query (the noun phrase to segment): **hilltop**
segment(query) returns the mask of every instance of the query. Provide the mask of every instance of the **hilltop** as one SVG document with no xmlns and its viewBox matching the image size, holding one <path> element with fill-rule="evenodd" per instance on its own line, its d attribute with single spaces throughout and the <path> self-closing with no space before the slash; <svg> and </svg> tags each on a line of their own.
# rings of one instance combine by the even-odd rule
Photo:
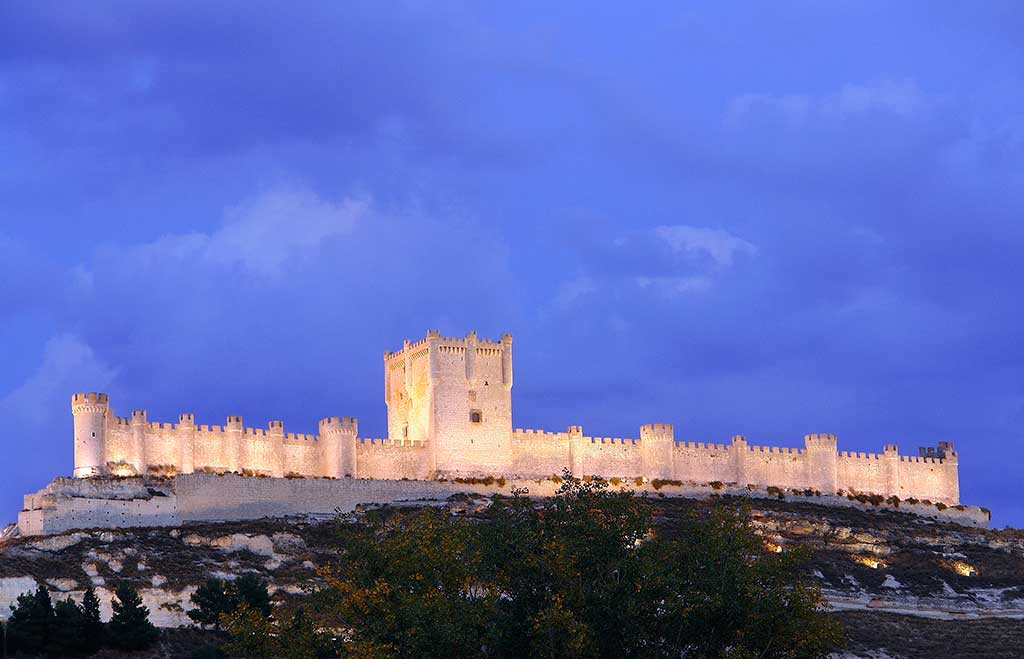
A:
<svg viewBox="0 0 1024 659">
<path fill-rule="evenodd" d="M 884 509 L 837 508 L 804 501 L 714 496 L 706 500 L 662 497 L 652 496 L 659 533 L 669 537 L 677 533 L 687 512 L 699 506 L 739 505 L 749 507 L 750 517 L 770 548 L 782 551 L 799 543 L 813 547 L 813 558 L 807 567 L 851 635 L 850 656 L 871 656 L 870 651 L 887 651 L 889 656 L 974 657 L 974 647 L 987 647 L 987 657 L 1011 657 L 1024 642 L 1024 532 L 967 527 Z M 72 531 L 52 536 L 9 539 L 0 544 L 0 608 L 6 616 L 9 602 L 38 583 L 46 583 L 58 597 L 78 595 L 88 583 L 94 585 L 109 616 L 110 588 L 124 578 L 137 584 L 156 624 L 168 628 L 188 624 L 189 595 L 210 575 L 230 578 L 249 571 L 267 578 L 279 606 L 293 605 L 320 582 L 316 570 L 338 550 L 333 517 L 324 515 L 235 522 L 187 524 L 183 526 Z M 491 499 L 478 495 L 457 495 L 440 505 L 452 515 L 481 516 Z M 180 647 L 198 640 L 185 631 L 166 631 L 163 642 Z"/>
</svg>

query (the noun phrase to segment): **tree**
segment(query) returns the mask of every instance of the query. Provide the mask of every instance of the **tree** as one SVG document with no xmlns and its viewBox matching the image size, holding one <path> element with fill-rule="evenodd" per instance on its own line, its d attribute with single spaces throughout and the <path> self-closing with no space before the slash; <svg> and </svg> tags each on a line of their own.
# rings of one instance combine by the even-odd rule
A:
<svg viewBox="0 0 1024 659">
<path fill-rule="evenodd" d="M 277 659 L 274 626 L 272 620 L 245 604 L 241 604 L 234 612 L 224 615 L 224 625 L 231 638 L 223 647 L 231 656 L 243 659 Z"/>
<path fill-rule="evenodd" d="M 567 473 L 556 496 L 537 502 L 520 495 L 496 500 L 484 521 L 465 520 L 433 509 L 383 513 L 361 525 L 339 525 L 344 553 L 323 572 L 329 587 L 318 595 L 322 625 L 340 631 L 345 657 L 594 657 L 820 659 L 839 644 L 841 627 L 823 614 L 824 600 L 799 571 L 805 552 L 770 553 L 752 528 L 746 511 L 722 502 L 710 503 L 687 518 L 678 537 L 664 537 L 657 532 L 652 507 L 645 498 L 608 490 L 605 482 L 578 480 Z"/>
<path fill-rule="evenodd" d="M 254 574 L 248 573 L 237 578 L 232 585 L 231 596 L 234 601 L 233 609 L 243 604 L 247 605 L 253 610 L 267 618 L 271 615 L 272 607 L 268 587 L 266 582 Z"/>
<path fill-rule="evenodd" d="M 193 593 L 190 600 L 195 607 L 187 612 L 188 617 L 201 626 L 212 626 L 219 631 L 221 627 L 221 616 L 237 609 L 237 602 L 225 581 L 217 578 L 210 578 Z"/>
<path fill-rule="evenodd" d="M 149 619 L 149 609 L 142 604 L 141 597 L 136 589 L 127 581 L 123 581 L 116 587 L 115 598 L 112 603 L 113 613 L 109 625 L 110 640 L 117 647 L 128 650 L 138 650 L 148 648 L 155 642 L 159 635 L 158 631 Z"/>
<path fill-rule="evenodd" d="M 83 625 L 81 639 L 81 645 L 87 656 L 96 653 L 103 645 L 105 631 L 101 618 L 98 598 L 91 584 L 86 590 L 84 594 L 81 607 L 83 616 Z"/>
<path fill-rule="evenodd" d="M 413 512 L 370 518 L 366 524 L 346 530 L 344 558 L 330 565 L 325 574 L 331 588 L 322 594 L 327 627 L 351 630 L 345 646 L 348 654 L 361 657 L 409 657 L 442 656 L 458 659 L 480 656 L 480 639 L 486 635 L 487 612 L 496 593 L 477 581 L 481 556 L 477 529 L 436 510 L 427 508 Z"/>
<path fill-rule="evenodd" d="M 8 622 L 8 637 L 9 649 L 12 653 L 39 654 L 45 650 L 54 622 L 54 610 L 49 593 L 44 586 L 39 585 L 35 593 L 26 593 L 18 596 L 16 603 L 11 605 L 12 612 Z"/>
<path fill-rule="evenodd" d="M 82 643 L 86 620 L 83 610 L 72 599 L 68 598 L 55 604 L 54 609 L 55 619 L 46 646 L 47 656 L 60 658 L 65 657 L 82 657 L 94 653 L 88 651 Z"/>
<path fill-rule="evenodd" d="M 333 651 L 328 640 L 305 613 L 303 608 L 298 608 L 290 618 L 283 622 L 274 617 L 267 618 L 244 603 L 234 612 L 224 616 L 225 626 L 231 638 L 224 647 L 231 656 L 247 659 L 317 659 L 337 656 Z"/>
</svg>

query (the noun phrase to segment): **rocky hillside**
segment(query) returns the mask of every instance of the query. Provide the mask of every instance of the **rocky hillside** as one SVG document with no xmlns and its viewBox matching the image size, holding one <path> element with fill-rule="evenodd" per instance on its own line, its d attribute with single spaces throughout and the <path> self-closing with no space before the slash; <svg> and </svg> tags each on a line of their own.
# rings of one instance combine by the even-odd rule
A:
<svg viewBox="0 0 1024 659">
<path fill-rule="evenodd" d="M 981 646 L 986 657 L 1018 657 L 1024 654 L 1024 532 L 961 527 L 888 510 L 873 511 L 783 500 L 718 497 L 705 501 L 654 497 L 660 534 L 677 533 L 682 517 L 695 506 L 746 504 L 769 547 L 781 551 L 795 544 L 809 544 L 815 552 L 807 570 L 819 581 L 837 616 L 846 622 L 851 635 L 850 657 L 974 657 Z M 88 583 L 95 586 L 109 616 L 109 594 L 117 580 L 129 579 L 138 586 L 155 622 L 162 627 L 186 626 L 190 595 L 208 575 L 231 578 L 244 572 L 256 572 L 270 580 L 277 602 L 290 602 L 318 584 L 316 568 L 337 552 L 337 537 L 330 519 L 304 518 L 201 524 L 172 528 L 78 531 L 40 538 L 14 538 L 0 541 L 0 615 L 7 615 L 9 602 L 41 581 L 55 591 L 77 597 Z M 457 496 L 445 505 L 453 515 L 478 515 L 490 502 L 484 497 Z M 168 632 L 167 637 L 180 647 L 183 632 Z"/>
</svg>

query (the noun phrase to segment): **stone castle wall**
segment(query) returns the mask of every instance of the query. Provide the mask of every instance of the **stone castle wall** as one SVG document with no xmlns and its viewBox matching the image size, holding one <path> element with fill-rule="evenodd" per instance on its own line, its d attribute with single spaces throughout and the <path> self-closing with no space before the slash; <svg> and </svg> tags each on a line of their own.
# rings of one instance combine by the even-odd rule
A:
<svg viewBox="0 0 1024 659">
<path fill-rule="evenodd" d="M 245 477 L 233 474 L 184 473 L 172 479 L 115 478 L 101 477 L 85 479 L 57 478 L 41 491 L 25 496 L 25 509 L 18 514 L 18 531 L 25 536 L 47 535 L 80 529 L 170 526 L 202 521 L 226 521 L 308 514 L 328 515 L 352 511 L 362 504 L 399 504 L 424 505 L 444 501 L 455 493 L 471 493 L 487 496 L 526 489 L 531 496 L 551 496 L 557 492 L 561 482 L 552 478 L 465 482 L 426 480 L 408 480 Z M 736 494 L 755 497 L 772 496 L 764 487 L 751 490 L 745 485 L 729 486 L 650 482 L 642 484 L 612 481 L 610 487 L 667 496 L 704 497 L 714 494 Z M 938 509 L 931 503 L 910 504 L 904 501 L 896 508 L 882 507 L 974 526 L 987 526 L 989 516 L 985 510 L 967 505 Z M 802 500 L 820 504 L 876 508 L 854 500 L 824 494 L 809 496 Z M 788 490 L 785 497 L 801 499 Z"/>
<path fill-rule="evenodd" d="M 71 397 L 75 426 L 75 476 L 131 475 L 209 472 L 272 476 L 420 480 L 478 476 L 544 478 L 568 469 L 575 474 L 636 479 L 747 484 L 818 490 L 826 494 L 844 490 L 959 503 L 958 458 L 951 444 L 943 442 L 919 456 L 901 456 L 892 444 L 880 454 L 839 452 L 834 434 L 805 435 L 803 449 L 751 445 L 740 435 L 727 444 L 677 442 L 671 424 L 644 424 L 637 438 L 588 437 L 578 425 L 556 433 L 512 428 L 512 338 L 504 334 L 498 342 L 479 338 L 473 332 L 462 338 L 444 337 L 432 330 L 418 342 L 405 341 L 400 350 L 384 353 L 385 400 L 388 410 L 388 438 L 380 439 L 359 438 L 356 418 L 332 417 L 321 419 L 317 435 L 286 433 L 282 421 L 271 421 L 266 429 L 245 428 L 241 417 L 229 416 L 223 426 L 196 425 L 193 414 L 181 414 L 178 423 L 149 422 L 144 410 L 134 410 L 129 417 L 117 417 L 105 394 L 79 393 Z"/>
</svg>

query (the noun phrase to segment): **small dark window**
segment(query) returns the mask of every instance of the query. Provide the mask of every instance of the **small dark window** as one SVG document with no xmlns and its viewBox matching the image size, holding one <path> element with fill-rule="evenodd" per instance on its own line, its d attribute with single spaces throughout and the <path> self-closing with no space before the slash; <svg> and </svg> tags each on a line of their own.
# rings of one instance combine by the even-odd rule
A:
<svg viewBox="0 0 1024 659">
<path fill-rule="evenodd" d="M 95 432 L 92 432 L 92 437 L 95 437 L 96 436 Z"/>
<path fill-rule="evenodd" d="M 470 421 L 473 423 L 481 423 L 482 419 L 482 413 L 478 410 L 471 410 L 470 413 Z"/>
<path fill-rule="evenodd" d="M 403 426 L 403 437 L 408 437 L 408 426 L 407 424 Z"/>
</svg>

